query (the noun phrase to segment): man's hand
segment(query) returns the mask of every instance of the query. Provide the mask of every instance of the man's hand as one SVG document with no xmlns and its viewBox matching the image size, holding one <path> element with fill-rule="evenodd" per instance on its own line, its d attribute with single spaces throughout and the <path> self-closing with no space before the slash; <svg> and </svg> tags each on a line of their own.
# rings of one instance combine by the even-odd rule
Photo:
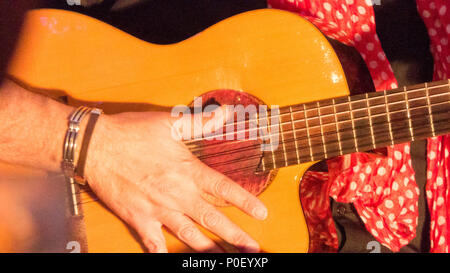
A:
<svg viewBox="0 0 450 273">
<path fill-rule="evenodd" d="M 136 229 L 150 252 L 168 252 L 160 226 L 165 226 L 194 250 L 202 252 L 208 251 L 217 252 L 223 251 L 214 242 L 200 231 L 194 223 L 198 223 L 244 252 L 259 252 L 259 246 L 253 239 L 214 207 L 201 197 L 205 192 L 225 200 L 258 219 L 264 219 L 268 213 L 261 201 L 225 176 L 208 167 L 194 157 L 183 143 L 172 138 L 171 129 L 174 120 L 168 113 L 148 112 L 146 113 L 125 113 L 108 116 L 104 115 L 98 120 L 89 148 L 86 164 L 86 177 L 91 187 L 100 199 L 122 219 Z"/>
<path fill-rule="evenodd" d="M 198 223 L 243 251 L 251 252 L 259 250 L 258 244 L 216 209 L 202 198 L 203 193 L 209 193 L 225 200 L 261 220 L 268 214 L 265 206 L 255 197 L 223 175 L 209 168 L 194 157 L 182 142 L 172 138 L 172 125 L 175 121 L 168 113 L 154 112 L 101 115 L 93 133 L 86 161 L 85 174 L 91 187 L 101 200 L 121 218 L 136 229 L 151 252 L 166 252 L 166 248 L 161 229 L 163 224 L 196 251 L 222 251 L 215 243 L 199 231 L 194 223 Z M 64 139 L 68 126 L 68 118 L 76 109 L 28 91 L 10 81 L 5 81 L 0 88 L 0 155 L 0 161 L 56 172 L 61 171 L 62 151 Z M 81 125 L 79 135 L 83 136 L 85 125 Z M 76 141 L 81 145 L 82 136 Z M 1 201 L 0 205 L 8 206 Z"/>
</svg>

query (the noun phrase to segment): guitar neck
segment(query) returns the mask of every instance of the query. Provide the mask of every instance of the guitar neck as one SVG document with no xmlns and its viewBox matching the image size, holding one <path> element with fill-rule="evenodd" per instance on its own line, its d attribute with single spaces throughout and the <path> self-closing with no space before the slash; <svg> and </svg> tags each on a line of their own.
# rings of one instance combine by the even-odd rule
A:
<svg viewBox="0 0 450 273">
<path fill-rule="evenodd" d="M 276 149 L 264 152 L 258 171 L 263 171 L 293 165 L 320 160 L 351 153 L 368 151 L 374 149 L 450 133 L 450 80 L 446 80 L 400 88 L 382 92 L 376 92 L 330 99 L 285 107 L 279 109 L 279 118 Z"/>
</svg>

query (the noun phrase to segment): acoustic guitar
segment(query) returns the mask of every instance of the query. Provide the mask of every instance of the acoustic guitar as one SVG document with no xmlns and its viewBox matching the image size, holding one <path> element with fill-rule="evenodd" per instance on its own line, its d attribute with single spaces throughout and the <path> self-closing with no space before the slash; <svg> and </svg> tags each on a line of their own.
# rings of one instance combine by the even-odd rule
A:
<svg viewBox="0 0 450 273">
<path fill-rule="evenodd" d="M 240 14 L 227 19 L 184 41 L 169 45 L 157 45 L 144 42 L 100 21 L 72 12 L 57 10 L 35 10 L 28 13 L 17 48 L 9 68 L 9 75 L 29 86 L 41 90 L 48 90 L 47 95 L 55 97 L 68 96 L 71 104 L 94 104 L 109 113 L 124 111 L 169 110 L 171 106 L 182 104 L 189 105 L 195 97 L 201 97 L 205 103 L 279 106 L 278 134 L 280 141 L 278 149 L 264 152 L 252 141 L 207 143 L 200 141 L 186 141 L 188 148 L 205 163 L 227 175 L 260 198 L 268 208 L 268 218 L 263 221 L 256 220 L 233 207 L 214 201 L 221 211 L 259 242 L 263 252 L 307 252 L 309 243 L 308 231 L 299 197 L 299 185 L 303 174 L 311 165 L 320 160 L 354 152 L 359 152 L 438 135 L 450 132 L 450 90 L 448 81 L 429 83 L 382 92 L 368 93 L 350 96 L 345 75 L 336 54 L 323 34 L 309 22 L 297 15 L 279 10 L 263 9 Z M 89 189 L 85 188 L 78 193 L 76 206 L 83 211 L 89 252 L 140 252 L 144 250 L 134 232 L 103 205 Z M 44 175 L 41 171 L 2 165 L 1 176 L 28 177 Z M 169 252 L 187 252 L 192 250 L 168 232 L 164 232 Z M 214 235 L 202 229 L 207 234 L 228 250 L 233 250 Z"/>
</svg>

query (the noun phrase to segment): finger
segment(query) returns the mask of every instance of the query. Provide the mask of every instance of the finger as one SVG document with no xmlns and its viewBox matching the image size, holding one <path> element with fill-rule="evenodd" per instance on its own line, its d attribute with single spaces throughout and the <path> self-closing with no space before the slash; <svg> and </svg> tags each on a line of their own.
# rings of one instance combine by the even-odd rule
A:
<svg viewBox="0 0 450 273">
<path fill-rule="evenodd" d="M 213 206 L 199 197 L 198 200 L 194 200 L 193 206 L 185 208 L 188 216 L 189 216 L 201 225 L 229 243 L 235 246 L 243 252 L 259 252 L 259 247 L 258 243 L 220 212 Z"/>
<path fill-rule="evenodd" d="M 224 125 L 228 122 L 233 122 L 234 116 L 234 112 L 229 110 L 226 105 L 219 106 L 217 105 L 207 105 L 201 113 L 195 113 L 192 117 L 192 125 L 194 129 L 193 136 L 196 138 L 204 137 L 208 139 L 212 139 L 216 136 L 223 136 L 224 133 L 223 130 Z"/>
<path fill-rule="evenodd" d="M 163 224 L 177 236 L 181 240 L 193 249 L 198 252 L 204 252 L 223 253 L 222 249 L 212 240 L 205 235 L 198 229 L 193 221 L 187 217 L 180 213 L 174 212 L 162 219 Z"/>
<path fill-rule="evenodd" d="M 268 215 L 267 209 L 263 203 L 258 198 L 224 175 L 206 166 L 202 166 L 202 174 L 201 178 L 197 180 L 203 190 L 217 197 L 221 198 L 234 205 L 243 211 L 259 220 L 264 220 Z"/>
<path fill-rule="evenodd" d="M 181 139 L 188 140 L 204 138 L 211 139 L 217 135 L 223 135 L 223 126 L 234 117 L 234 112 L 227 110 L 226 106 L 216 106 L 210 105 L 205 108 L 205 111 L 201 111 L 202 109 L 201 104 L 198 109 L 202 112 L 196 113 L 191 113 L 190 108 L 177 108 L 173 111 L 172 116 L 169 120 L 171 124 L 172 136 L 176 139 Z M 179 117 L 180 112 L 183 112 L 183 116 Z M 190 113 L 192 114 L 185 114 Z"/>
<path fill-rule="evenodd" d="M 142 216 L 144 217 L 139 217 L 139 219 L 135 225 L 137 231 L 141 238 L 143 243 L 150 253 L 167 253 L 168 251 L 166 245 L 165 239 L 161 229 L 162 225 L 161 223 L 155 220 L 140 220 L 148 217 Z"/>
</svg>

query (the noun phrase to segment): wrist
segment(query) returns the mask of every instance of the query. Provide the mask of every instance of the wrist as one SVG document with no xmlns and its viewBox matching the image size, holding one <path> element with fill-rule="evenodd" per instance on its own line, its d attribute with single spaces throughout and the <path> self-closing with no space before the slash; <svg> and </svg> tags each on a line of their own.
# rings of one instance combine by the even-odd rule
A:
<svg viewBox="0 0 450 273">
<path fill-rule="evenodd" d="M 91 186 L 94 182 L 95 183 L 97 176 L 99 170 L 105 167 L 101 165 L 106 163 L 107 158 L 105 155 L 110 146 L 108 143 L 112 143 L 108 140 L 112 137 L 111 136 L 113 125 L 113 119 L 111 115 L 101 114 L 98 119 L 91 137 L 85 161 L 84 177 Z M 85 121 L 82 132 L 83 136 L 86 130 L 87 121 Z M 80 146 L 82 142 L 82 139 L 80 139 Z"/>
<path fill-rule="evenodd" d="M 86 160 L 88 153 L 93 132 L 94 132 L 96 124 L 103 111 L 99 109 L 82 106 L 76 109 L 71 115 L 69 120 L 69 124 L 64 141 L 62 169 L 66 177 L 79 184 L 84 185 L 86 184 L 85 173 Z"/>
</svg>

